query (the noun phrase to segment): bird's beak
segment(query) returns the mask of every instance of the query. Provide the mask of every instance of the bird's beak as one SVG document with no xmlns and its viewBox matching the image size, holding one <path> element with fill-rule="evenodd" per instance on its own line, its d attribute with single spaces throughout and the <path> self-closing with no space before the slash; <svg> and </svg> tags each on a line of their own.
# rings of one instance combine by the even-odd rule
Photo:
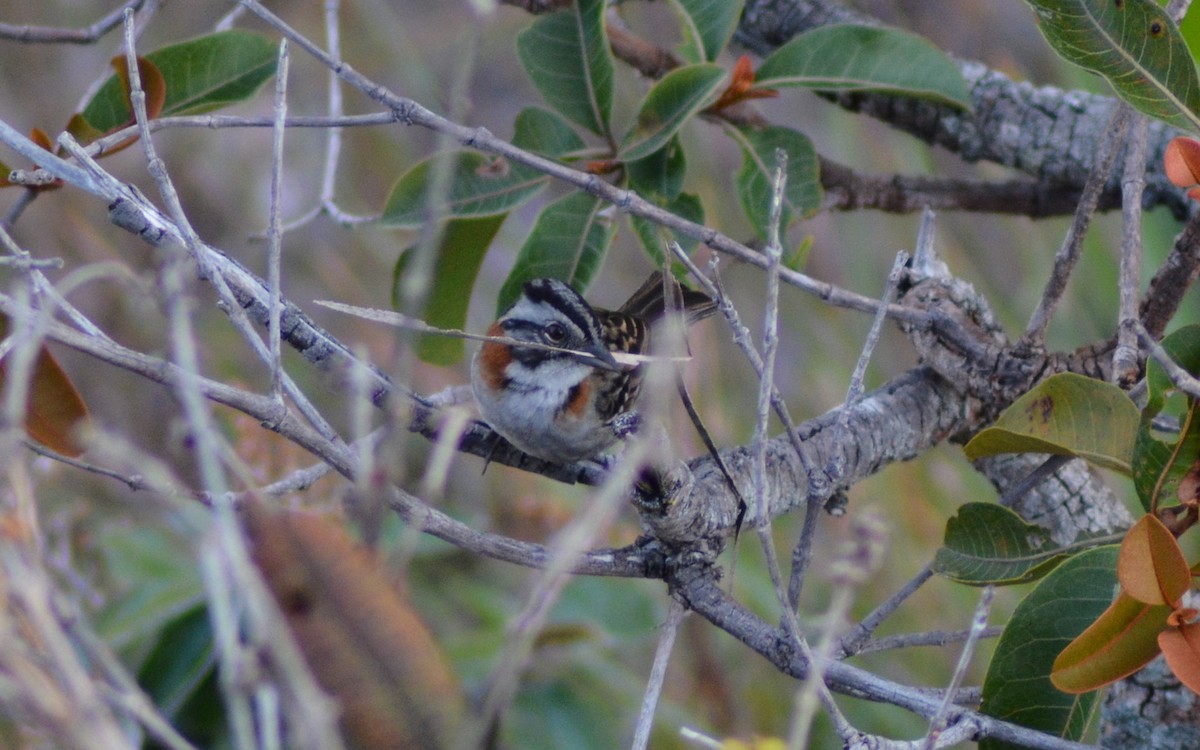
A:
<svg viewBox="0 0 1200 750">
<path fill-rule="evenodd" d="M 617 372 L 623 371 L 620 365 L 615 359 L 612 354 L 604 343 L 600 342 L 595 344 L 584 350 L 590 356 L 587 361 L 594 366 L 604 369 Z"/>
</svg>

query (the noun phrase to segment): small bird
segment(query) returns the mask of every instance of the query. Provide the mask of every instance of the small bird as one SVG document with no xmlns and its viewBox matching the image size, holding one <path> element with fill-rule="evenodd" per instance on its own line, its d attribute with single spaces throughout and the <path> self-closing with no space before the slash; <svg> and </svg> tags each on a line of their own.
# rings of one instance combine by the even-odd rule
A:
<svg viewBox="0 0 1200 750">
<path fill-rule="evenodd" d="M 529 348 L 496 342 L 484 342 L 472 362 L 472 388 L 483 418 L 494 430 L 526 454 L 551 462 L 567 463 L 596 458 L 607 452 L 619 439 L 636 430 L 639 419 L 633 408 L 640 390 L 643 365 L 625 369 L 613 358 L 613 352 L 639 354 L 649 351 L 652 326 L 665 315 L 663 273 L 655 271 L 617 312 L 591 307 L 576 290 L 563 281 L 545 277 L 526 282 L 519 298 L 488 331 L 488 335 L 551 346 L 557 349 Z M 674 284 L 680 309 L 689 325 L 714 313 L 717 305 L 709 296 Z"/>
</svg>

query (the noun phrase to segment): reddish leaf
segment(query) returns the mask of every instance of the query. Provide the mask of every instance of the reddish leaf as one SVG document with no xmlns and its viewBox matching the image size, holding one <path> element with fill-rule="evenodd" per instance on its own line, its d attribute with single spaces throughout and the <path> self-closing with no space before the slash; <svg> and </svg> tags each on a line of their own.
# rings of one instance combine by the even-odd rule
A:
<svg viewBox="0 0 1200 750">
<path fill-rule="evenodd" d="M 42 345 L 35 359 L 29 387 L 24 426 L 30 438 L 61 454 L 74 457 L 83 453 L 75 434 L 88 423 L 89 415 L 86 405 L 75 386 L 46 347 Z M 0 338 L 8 336 L 8 318 L 0 314 Z M 0 362 L 0 386 L 5 385 L 7 380 L 7 362 Z"/>
<path fill-rule="evenodd" d="M 1050 678 L 1055 687 L 1063 692 L 1075 694 L 1089 692 L 1129 675 L 1143 666 L 1160 652 L 1156 638 L 1163 628 L 1172 609 L 1162 605 L 1147 605 L 1122 592 L 1109 608 L 1090 626 L 1065 648 L 1054 661 Z"/>
<path fill-rule="evenodd" d="M 765 98 L 772 98 L 778 96 L 778 91 L 771 89 L 752 89 L 755 79 L 751 58 L 747 55 L 742 55 L 735 64 L 731 77 L 731 81 L 727 88 L 710 108 L 711 111 L 716 112 L 746 100 Z"/>
<path fill-rule="evenodd" d="M 373 557 L 351 540 L 341 528 L 308 513 L 272 511 L 259 504 L 247 504 L 244 518 L 254 557 L 321 686 L 340 702 L 341 726 L 351 746 L 363 750 L 402 748 L 448 748 L 454 746 L 465 711 L 463 697 L 437 643 L 408 601 L 397 594 Z"/>
<path fill-rule="evenodd" d="M 47 151 L 53 151 L 53 143 L 47 134 L 40 128 L 35 127 L 31 129 L 30 138 L 36 145 Z"/>
<path fill-rule="evenodd" d="M 1124 592 L 1133 598 L 1145 604 L 1178 606 L 1180 598 L 1190 587 L 1190 571 L 1175 537 L 1154 514 L 1146 514 L 1128 531 L 1121 545 L 1118 561 L 1118 578 Z"/>
<path fill-rule="evenodd" d="M 167 95 L 165 78 L 159 68 L 151 61 L 139 55 L 137 62 L 140 84 L 146 98 L 145 103 L 147 117 L 152 120 L 162 113 Z M 127 121 L 116 126 L 106 132 L 101 132 L 92 126 L 81 113 L 75 113 L 68 124 L 67 129 L 78 137 L 83 136 L 82 143 L 88 143 L 106 135 L 123 129 L 134 123 L 132 116 Z M 119 79 L 123 89 L 129 112 L 133 112 L 131 97 L 132 90 L 126 57 L 121 55 L 113 57 L 110 63 Z M 104 154 L 111 154 L 123 150 L 136 142 L 138 136 L 133 136 L 105 150 Z"/>
<path fill-rule="evenodd" d="M 1200 693 L 1200 622 L 1191 622 L 1164 630 L 1158 637 L 1158 643 L 1169 667 L 1178 679 L 1193 692 Z"/>
<path fill-rule="evenodd" d="M 154 63 L 141 56 L 136 58 L 141 87 L 146 97 L 146 112 L 149 119 L 154 119 L 161 114 L 166 97 L 166 87 L 165 80 L 160 70 Z M 131 98 L 132 89 L 126 57 L 122 55 L 112 58 L 111 63 L 121 81 L 126 97 L 130 102 L 130 110 L 133 110 Z"/>
<path fill-rule="evenodd" d="M 1181 187 L 1190 187 L 1200 183 L 1200 141 L 1189 137 L 1181 136 L 1175 138 L 1169 143 L 1164 155 L 1165 171 L 1170 181 L 1175 185 Z"/>
</svg>

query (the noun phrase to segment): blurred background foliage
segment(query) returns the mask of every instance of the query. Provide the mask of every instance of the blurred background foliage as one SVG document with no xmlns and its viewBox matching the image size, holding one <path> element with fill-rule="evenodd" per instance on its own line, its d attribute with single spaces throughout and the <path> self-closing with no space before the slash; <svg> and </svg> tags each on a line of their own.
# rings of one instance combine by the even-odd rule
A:
<svg viewBox="0 0 1200 750">
<path fill-rule="evenodd" d="M 83 600 L 100 630 L 187 734 L 203 747 L 227 747 L 196 563 L 196 544 L 174 509 L 116 483 L 38 459 L 40 518 L 65 588 Z M 610 748 L 627 744 L 668 600 L 661 583 L 577 577 L 558 602 L 501 732 L 510 748 Z M 346 0 L 342 18 L 343 56 L 355 69 L 438 112 L 508 138 L 516 112 L 540 100 L 517 62 L 513 38 L 531 19 L 510 6 L 480 18 L 467 2 Z M 365 224 L 347 228 L 322 217 L 285 236 L 283 292 L 339 337 L 387 369 L 411 372 L 415 389 L 427 393 L 469 379 L 466 363 L 444 369 L 415 363 L 410 341 L 396 331 L 310 307 L 313 298 L 388 308 L 392 268 L 413 234 Z M 413 539 L 395 518 L 384 517 L 377 549 L 435 632 L 471 695 L 505 646 L 505 632 L 534 575 L 527 570 L 465 554 L 435 539 Z M 38 257 L 63 257 L 69 269 L 90 263 L 115 263 L 106 276 L 82 286 L 71 298 L 116 340 L 158 354 L 165 346 L 163 315 L 144 290 L 153 280 L 154 250 L 107 223 L 95 201 L 68 188 L 37 200 L 14 230 L 16 240 Z M 726 635 L 691 616 L 676 643 L 652 747 L 684 747 L 677 728 L 688 725 L 717 737 L 785 733 L 795 684 Z M 155 136 L 187 211 L 202 238 L 263 273 L 271 135 L 269 129 L 219 130 L 173 129 Z M 859 484 L 850 493 L 849 513 L 875 506 L 891 524 L 889 560 L 858 596 L 853 615 L 862 616 L 916 573 L 938 548 L 946 520 L 962 502 L 993 499 L 991 487 L 971 470 L 957 446 L 946 445 Z M 863 0 L 858 8 L 926 37 L 955 55 L 979 60 L 1019 80 L 1103 92 L 1103 81 L 1063 64 L 1045 45 L 1025 4 L 948 0 Z M 954 272 L 983 291 L 1010 332 L 1024 326 L 1069 221 L 943 213 L 937 220 L 937 247 Z M 992 164 L 971 165 L 805 92 L 793 89 L 762 105 L 770 121 L 804 130 L 820 153 L 863 172 L 1004 178 L 1008 172 Z M 870 320 L 784 288 L 778 383 L 797 421 L 840 405 Z M 542 542 L 586 503 L 592 490 L 568 486 L 460 456 L 443 497 L 423 498 L 473 526 Z M 118 49 L 115 32 L 92 46 L 0 44 L 0 115 L 15 126 L 58 132 Z M 195 477 L 174 401 L 165 389 L 56 348 L 99 422 L 188 480 Z M 914 245 L 918 217 L 870 213 L 822 214 L 800 224 L 787 239 L 793 246 L 811 236 L 808 274 L 865 294 L 878 296 L 896 252 Z M 750 437 L 756 381 L 719 320 L 692 331 L 691 392 L 718 445 L 744 444 Z M 438 146 L 431 132 L 399 126 L 346 130 L 335 197 L 346 212 L 377 215 L 394 179 Z M 1051 346 L 1069 349 L 1109 336 L 1115 327 L 1119 216 L 1095 221 L 1082 261 L 1049 334 Z M 682 131 L 690 161 L 686 188 L 703 195 L 710 225 L 738 239 L 753 235 L 728 191 L 741 156 L 717 126 L 698 121 Z M 967 627 L 978 591 L 935 579 L 884 624 L 880 634 Z M 496 295 L 539 205 L 566 193 L 557 185 L 508 219 L 482 266 L 467 329 L 482 331 L 490 320 Z M 293 129 L 286 134 L 284 220 L 304 215 L 317 202 L 325 136 L 320 130 Z M 248 420 L 218 407 L 224 430 L 263 483 L 310 462 L 303 454 Z M 266 375 L 246 370 L 247 349 L 212 306 L 197 310 L 204 370 L 214 377 L 262 389 Z M 906 684 L 940 686 L 946 683 L 959 651 L 955 648 L 867 654 L 857 663 Z M 770 621 L 778 611 L 757 541 L 749 534 L 722 558 L 738 598 Z M 144 51 L 209 31 L 233 4 L 196 0 L 167 4 L 139 42 Z M 589 296 L 600 305 L 617 306 L 651 268 L 633 236 L 621 231 Z M 0 0 L 0 18 L 9 23 L 88 25 L 114 5 L 106 2 Z M 801 623 L 818 629 L 829 594 L 822 567 L 846 533 L 846 518 L 821 518 Z M 865 731 L 912 739 L 924 732 L 924 723 L 898 709 L 844 699 L 850 720 Z M 293 49 L 289 112 L 323 114 L 328 76 L 317 64 Z M 289 369 L 337 425 L 353 435 L 352 405 L 296 358 L 284 356 Z M 725 262 L 721 271 L 746 323 L 761 322 L 762 272 Z M 915 363 L 910 345 L 889 326 L 868 372 L 868 387 L 879 386 Z M 1161 209 L 1146 221 L 1147 276 L 1166 253 L 1179 224 Z M 327 478 L 287 503 L 338 514 L 346 483 Z M 322 40 L 321 2 L 271 4 L 304 34 Z M 635 29 L 672 29 L 664 3 L 628 3 L 623 11 Z M 137 147 L 106 162 L 115 173 L 155 195 Z M 616 110 L 628 116 L 647 84 L 618 62 Z M 403 457 L 410 487 L 417 487 L 429 446 L 412 438 Z M 682 456 L 701 452 L 678 408 L 671 431 Z M 622 545 L 637 537 L 637 518 L 629 510 L 605 541 Z M 1025 587 L 999 590 L 991 621 L 1001 623 Z M 781 550 L 791 549 L 800 519 L 784 518 L 773 529 Z M 984 643 L 966 682 L 978 685 L 991 647 Z M 269 93 L 231 113 L 270 114 Z M 820 722 L 811 747 L 841 744 Z M 374 111 L 359 95 L 346 94 L 348 113 Z M 0 746 L 15 747 L 16 728 L 0 728 Z M 16 197 L 0 193 L 0 211 Z M 264 31 L 252 18 L 239 25 Z"/>
</svg>

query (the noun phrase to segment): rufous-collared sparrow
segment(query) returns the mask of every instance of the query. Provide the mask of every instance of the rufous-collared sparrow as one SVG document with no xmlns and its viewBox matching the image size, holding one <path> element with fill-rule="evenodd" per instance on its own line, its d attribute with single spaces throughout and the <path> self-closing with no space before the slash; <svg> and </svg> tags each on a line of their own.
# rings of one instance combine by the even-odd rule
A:
<svg viewBox="0 0 1200 750">
<path fill-rule="evenodd" d="M 644 365 L 622 367 L 612 353 L 648 354 L 652 329 L 665 313 L 663 274 L 655 271 L 618 311 L 593 308 L 568 283 L 548 277 L 527 281 L 519 298 L 489 330 L 487 334 L 555 348 L 530 348 L 492 341 L 482 344 L 472 363 L 472 388 L 484 421 L 521 451 L 550 462 L 565 463 L 596 458 L 608 452 L 618 440 L 636 429 L 639 420 L 633 408 L 639 393 Z M 689 325 L 715 312 L 717 304 L 708 296 L 672 283 L 678 292 L 676 305 Z"/>
</svg>

